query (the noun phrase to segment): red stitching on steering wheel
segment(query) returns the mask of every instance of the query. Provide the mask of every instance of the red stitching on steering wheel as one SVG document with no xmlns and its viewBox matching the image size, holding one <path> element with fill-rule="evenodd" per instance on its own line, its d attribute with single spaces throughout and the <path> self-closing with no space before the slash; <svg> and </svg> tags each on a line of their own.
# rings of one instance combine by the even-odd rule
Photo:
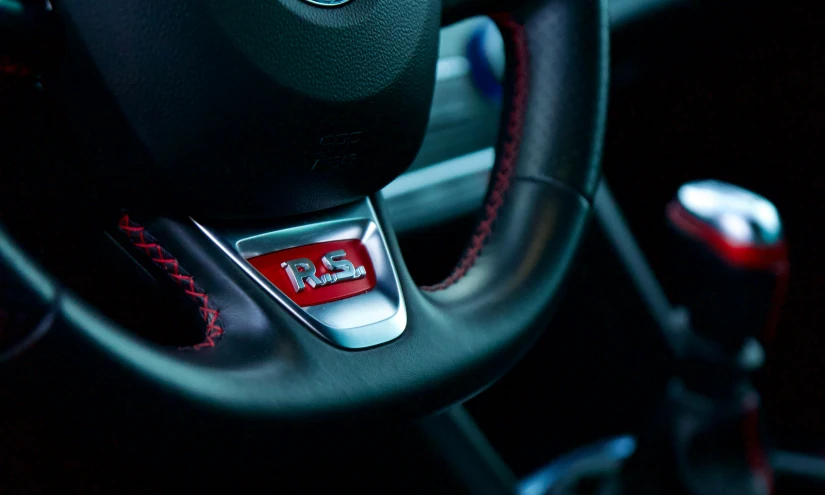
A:
<svg viewBox="0 0 825 495">
<path fill-rule="evenodd" d="M 443 281 L 435 285 L 421 287 L 423 291 L 433 292 L 446 289 L 461 279 L 472 267 L 480 255 L 485 244 L 492 232 L 492 227 L 504 202 L 504 196 L 510 185 L 510 180 L 515 168 L 523 132 L 528 89 L 528 60 L 529 54 L 523 26 L 515 21 L 509 14 L 497 14 L 492 16 L 504 36 L 508 36 L 512 39 L 514 60 L 514 86 L 507 127 L 507 138 L 500 150 L 500 157 L 493 186 L 488 195 L 484 208 L 485 213 L 484 218 L 477 227 L 467 250 L 451 274 Z"/>
<path fill-rule="evenodd" d="M 205 340 L 192 347 L 197 350 L 209 347 L 214 347 L 216 343 L 224 333 L 220 318 L 220 313 L 210 302 L 208 294 L 195 282 L 193 277 L 184 269 L 180 265 L 177 259 L 170 253 L 158 244 L 156 239 L 140 225 L 132 221 L 127 214 L 119 220 L 119 229 L 126 234 L 133 245 L 143 251 L 156 265 L 164 270 L 170 278 L 176 282 L 190 299 L 198 305 L 198 309 L 205 324 Z"/>
</svg>

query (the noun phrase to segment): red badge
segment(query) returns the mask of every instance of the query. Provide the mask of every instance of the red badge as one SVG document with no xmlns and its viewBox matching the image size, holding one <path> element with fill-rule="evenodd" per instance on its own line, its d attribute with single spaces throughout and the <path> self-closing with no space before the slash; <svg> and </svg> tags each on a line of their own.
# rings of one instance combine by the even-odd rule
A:
<svg viewBox="0 0 825 495">
<path fill-rule="evenodd" d="M 372 290 L 376 284 L 376 276 L 367 249 L 359 239 L 328 242 L 297 247 L 251 258 L 247 260 L 268 280 L 300 306 L 305 307 L 323 304 L 359 295 Z"/>
</svg>

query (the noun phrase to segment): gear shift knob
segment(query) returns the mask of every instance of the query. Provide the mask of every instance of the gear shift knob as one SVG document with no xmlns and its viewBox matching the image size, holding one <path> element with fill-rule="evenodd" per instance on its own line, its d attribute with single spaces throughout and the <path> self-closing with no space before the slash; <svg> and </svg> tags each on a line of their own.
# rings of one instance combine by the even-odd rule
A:
<svg viewBox="0 0 825 495">
<path fill-rule="evenodd" d="M 780 216 L 775 206 L 765 198 L 737 186 L 714 180 L 706 180 L 688 183 L 682 186 L 667 207 L 667 217 L 677 237 L 678 264 L 685 284 L 683 302 L 691 312 L 691 325 L 696 333 L 720 346 L 727 352 L 738 353 L 748 337 L 770 337 L 776 324 L 786 287 L 789 268 L 787 250 Z"/>
</svg>

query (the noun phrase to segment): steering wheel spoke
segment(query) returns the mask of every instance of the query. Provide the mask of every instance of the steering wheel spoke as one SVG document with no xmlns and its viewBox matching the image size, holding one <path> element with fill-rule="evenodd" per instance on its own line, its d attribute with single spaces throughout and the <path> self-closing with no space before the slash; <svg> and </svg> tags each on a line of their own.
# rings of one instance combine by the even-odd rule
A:
<svg viewBox="0 0 825 495">
<path fill-rule="evenodd" d="M 61 315 L 69 328 L 91 344 L 93 356 L 115 355 L 143 377 L 180 396 L 192 397 L 231 416 L 253 413 L 284 421 L 300 416 L 302 420 L 352 412 L 384 411 L 418 415 L 458 402 L 492 381 L 518 358 L 516 340 L 522 340 L 525 331 L 520 324 L 500 325 L 481 313 L 471 317 L 469 307 L 444 308 L 444 301 L 418 288 L 408 274 L 392 230 L 386 221 L 379 197 L 310 216 L 248 228 L 241 222 L 205 222 L 155 217 L 121 219 L 120 230 L 132 245 L 132 255 L 156 264 L 193 304 L 192 310 L 202 316 L 205 338 L 202 344 L 183 349 L 152 345 L 98 317 L 94 310 L 71 296 L 63 299 Z M 306 293 L 326 294 L 330 290 L 330 299 L 301 302 L 296 296 Z M 340 289 L 364 283 L 369 289 L 341 296 Z M 335 283 L 328 275 L 351 275 Z M 293 278 L 303 281 L 303 291 L 297 291 Z M 364 246 L 363 253 L 353 244 L 340 245 L 351 240 Z M 475 327 L 491 323 L 487 332 Z M 297 266 L 303 268 L 297 275 L 289 273 Z M 526 330 L 534 337 L 538 327 Z"/>
</svg>

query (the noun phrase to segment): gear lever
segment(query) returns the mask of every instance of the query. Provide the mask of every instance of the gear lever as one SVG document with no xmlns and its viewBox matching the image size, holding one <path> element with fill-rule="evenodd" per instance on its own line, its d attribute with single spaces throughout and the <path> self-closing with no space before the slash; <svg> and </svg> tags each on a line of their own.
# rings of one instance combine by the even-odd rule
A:
<svg viewBox="0 0 825 495">
<path fill-rule="evenodd" d="M 691 313 L 690 328 L 678 350 L 679 366 L 662 406 L 650 427 L 639 439 L 638 449 L 624 467 L 617 483 L 611 486 L 610 493 L 635 494 L 665 493 L 691 495 L 723 493 L 748 495 L 767 494 L 772 491 L 772 475 L 757 427 L 759 397 L 749 380 L 749 374 L 761 364 L 761 348 L 757 339 L 773 331 L 780 310 L 788 275 L 787 251 L 779 215 L 774 205 L 764 198 L 741 188 L 722 182 L 709 180 L 684 184 L 665 211 L 674 232 L 684 291 L 682 301 Z"/>
</svg>

